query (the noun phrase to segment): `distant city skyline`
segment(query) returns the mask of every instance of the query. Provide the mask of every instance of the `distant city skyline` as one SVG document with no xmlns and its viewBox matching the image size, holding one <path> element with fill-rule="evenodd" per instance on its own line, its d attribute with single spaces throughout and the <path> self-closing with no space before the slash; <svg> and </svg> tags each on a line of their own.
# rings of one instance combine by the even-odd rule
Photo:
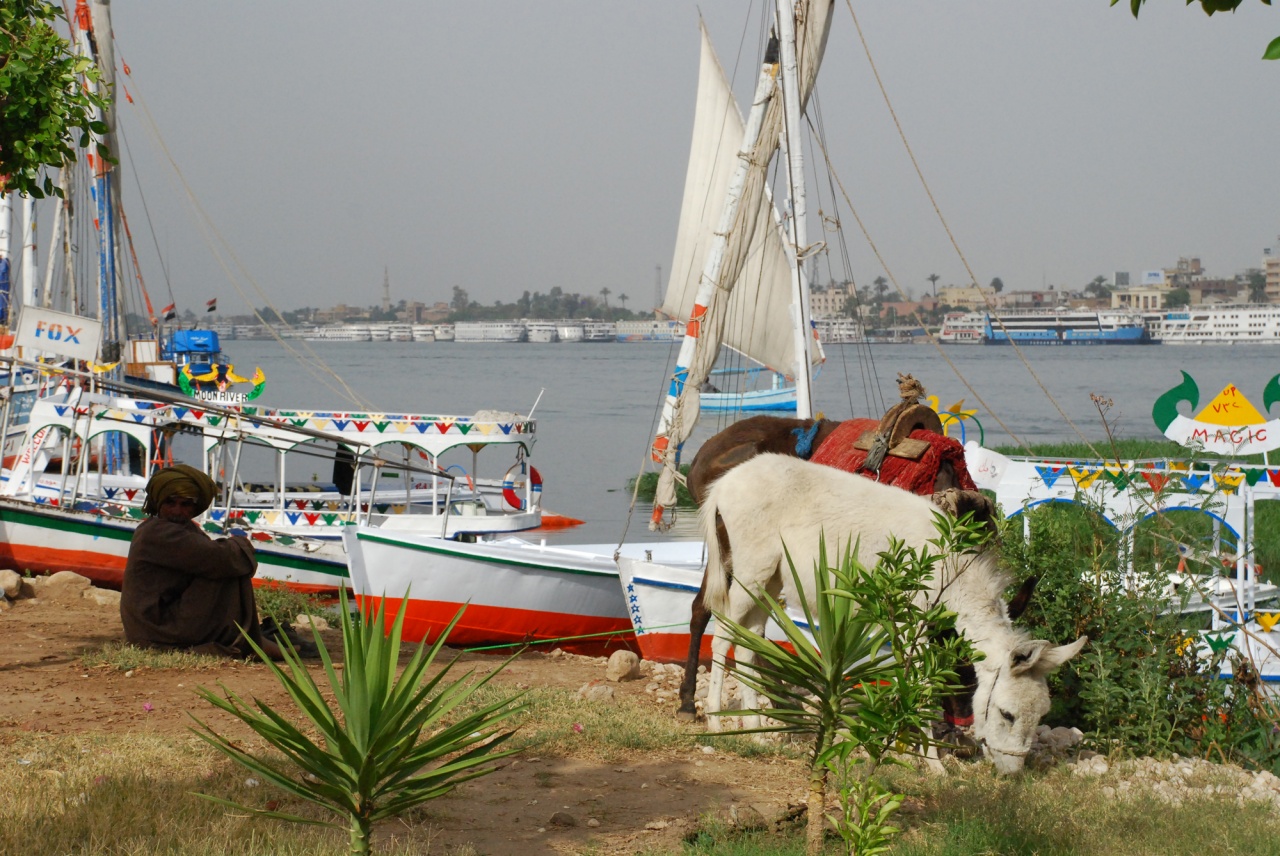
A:
<svg viewBox="0 0 1280 856">
<path fill-rule="evenodd" d="M 464 4 L 387 2 L 359 8 L 229 0 L 220 4 L 112 4 L 119 57 L 132 68 L 124 83 L 135 103 L 120 106 L 129 151 L 122 183 L 132 218 L 141 217 L 131 166 L 137 168 L 177 303 L 198 309 L 212 296 L 227 315 L 270 301 L 279 307 L 380 303 L 385 267 L 393 301 L 447 302 L 456 284 L 482 304 L 514 301 L 524 292 L 628 293 L 636 311 L 652 302 L 670 261 L 692 118 L 700 10 L 742 102 L 755 73 L 761 4 L 722 0 L 685 5 L 585 2 Z M 828 232 L 837 280 L 844 254 L 859 285 L 885 274 L 916 297 L 929 290 L 931 273 L 944 285 L 1001 279 L 1009 290 L 1082 287 L 1095 277 L 1163 268 L 1191 255 L 1220 277 L 1258 266 L 1280 232 L 1275 141 L 1280 138 L 1280 69 L 1259 59 L 1259 32 L 1271 32 L 1280 17 L 1260 3 L 1208 20 L 1197 7 L 1149 3 L 1139 21 L 1104 1 L 1090 2 L 997 0 L 964 7 L 905 1 L 854 6 L 889 97 L 951 233 L 941 226 L 894 131 L 846 6 L 838 3 L 815 107 L 838 175 L 886 262 L 882 267 L 844 209 L 845 245 Z M 147 132 L 147 115 L 230 250 L 205 248 L 182 191 Z M 810 208 L 832 212 L 831 184 L 822 179 Z M 244 266 L 261 294 L 237 274 L 241 298 L 223 272 Z M 155 269 L 154 249 L 142 247 L 144 269 Z"/>
</svg>

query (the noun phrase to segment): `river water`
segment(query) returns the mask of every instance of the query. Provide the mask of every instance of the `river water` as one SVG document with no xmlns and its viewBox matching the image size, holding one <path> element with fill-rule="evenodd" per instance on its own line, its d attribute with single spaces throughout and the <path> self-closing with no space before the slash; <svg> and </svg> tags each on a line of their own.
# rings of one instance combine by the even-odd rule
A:
<svg viewBox="0 0 1280 856">
<path fill-rule="evenodd" d="M 247 377 L 259 365 L 268 376 L 264 393 L 256 403 L 274 407 L 325 410 L 405 411 L 430 414 L 469 415 L 483 409 L 528 413 L 536 401 L 537 441 L 532 460 L 545 479 L 543 508 L 587 521 L 550 540 L 597 543 L 647 539 L 648 506 L 629 516 L 627 481 L 642 469 L 675 354 L 673 346 L 653 343 L 604 344 L 288 343 L 306 354 L 299 358 L 274 341 L 224 341 L 239 374 Z M 941 354 L 930 345 L 833 346 L 815 382 L 815 408 L 830 418 L 878 416 L 897 399 L 896 375 L 910 372 L 946 407 L 962 399 L 966 409 L 976 407 L 986 445 L 1104 438 L 1108 430 L 1092 395 L 1111 400 L 1104 419 L 1118 437 L 1159 437 L 1150 413 L 1156 397 L 1179 383 L 1184 370 L 1198 383 L 1202 408 L 1225 386 L 1232 383 L 1261 411 L 1263 386 L 1280 371 L 1280 346 L 1096 346 L 1015 349 L 1002 347 L 951 346 Z M 706 414 L 687 449 L 691 450 L 730 420 L 721 414 Z M 676 534 L 692 534 L 693 514 L 682 514 Z M 364 402 L 344 392 L 335 375 Z"/>
</svg>

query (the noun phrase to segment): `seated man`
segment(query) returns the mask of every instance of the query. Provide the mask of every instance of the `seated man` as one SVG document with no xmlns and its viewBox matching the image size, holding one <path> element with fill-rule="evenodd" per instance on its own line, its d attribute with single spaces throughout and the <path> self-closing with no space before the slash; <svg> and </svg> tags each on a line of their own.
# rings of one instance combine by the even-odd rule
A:
<svg viewBox="0 0 1280 856">
<path fill-rule="evenodd" d="M 253 545 L 243 535 L 212 539 L 192 521 L 209 507 L 217 490 L 211 478 L 193 467 L 180 465 L 157 470 L 147 484 L 144 511 L 152 515 L 140 525 L 133 536 L 127 560 L 120 605 L 126 641 L 139 647 L 177 649 L 234 657 L 254 656 L 245 636 L 255 641 L 271 659 L 281 659 L 278 645 L 263 635 L 259 622 L 252 583 L 258 565 Z"/>
</svg>

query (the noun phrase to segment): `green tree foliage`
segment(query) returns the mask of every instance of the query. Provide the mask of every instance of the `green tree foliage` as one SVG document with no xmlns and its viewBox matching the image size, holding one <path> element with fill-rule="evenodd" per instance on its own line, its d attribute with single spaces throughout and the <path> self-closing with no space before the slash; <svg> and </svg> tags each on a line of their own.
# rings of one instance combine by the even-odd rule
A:
<svg viewBox="0 0 1280 856">
<path fill-rule="evenodd" d="M 1243 0 L 1185 0 L 1188 6 L 1198 1 L 1206 14 L 1211 16 L 1217 12 L 1233 12 L 1242 4 Z M 1271 41 L 1265 50 L 1262 59 L 1267 60 L 1275 60 L 1280 59 L 1280 36 Z M 1129 5 L 1134 18 L 1138 17 L 1140 11 L 1146 0 L 1129 0 Z M 1270 6 L 1272 0 L 1260 0 L 1264 4 Z M 1117 5 L 1120 0 L 1111 0 L 1111 6 Z"/>
<path fill-rule="evenodd" d="M 1168 308 L 1176 308 L 1189 306 L 1190 302 L 1190 293 L 1186 288 L 1170 289 L 1165 298 L 1165 306 Z"/>
<path fill-rule="evenodd" d="M 39 0 L 5 0 L 0 5 L 0 176 L 6 176 L 7 189 L 39 198 L 51 193 L 60 194 L 50 175 L 39 176 L 43 168 L 58 168 L 74 157 L 74 146 L 88 147 L 91 133 L 105 133 L 106 125 L 93 119 L 95 109 L 106 107 L 106 99 L 85 89 L 82 80 L 99 81 L 99 73 L 89 59 L 72 55 L 68 42 L 55 31 L 54 21 L 66 18 L 60 7 Z M 99 147 L 99 155 L 107 156 L 105 148 Z"/>
<path fill-rule="evenodd" d="M 1268 302 L 1265 273 L 1257 269 L 1252 269 L 1247 272 L 1248 282 L 1248 300 L 1252 303 L 1264 303 Z"/>
<path fill-rule="evenodd" d="M 1097 276 L 1083 288 L 1084 295 L 1091 295 L 1099 298 L 1110 297 L 1112 289 L 1103 276 Z"/>
</svg>

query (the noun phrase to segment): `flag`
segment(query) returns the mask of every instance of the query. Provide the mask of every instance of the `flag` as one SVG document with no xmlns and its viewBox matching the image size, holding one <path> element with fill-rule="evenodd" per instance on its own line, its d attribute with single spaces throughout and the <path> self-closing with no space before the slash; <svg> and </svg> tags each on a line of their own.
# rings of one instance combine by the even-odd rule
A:
<svg viewBox="0 0 1280 856">
<path fill-rule="evenodd" d="M 176 304 L 172 303 L 163 308 L 162 313 L 162 319 L 166 321 L 176 319 Z"/>
<path fill-rule="evenodd" d="M 215 298 L 207 301 L 207 312 L 212 312 L 216 311 L 217 307 L 217 299 Z"/>
</svg>

